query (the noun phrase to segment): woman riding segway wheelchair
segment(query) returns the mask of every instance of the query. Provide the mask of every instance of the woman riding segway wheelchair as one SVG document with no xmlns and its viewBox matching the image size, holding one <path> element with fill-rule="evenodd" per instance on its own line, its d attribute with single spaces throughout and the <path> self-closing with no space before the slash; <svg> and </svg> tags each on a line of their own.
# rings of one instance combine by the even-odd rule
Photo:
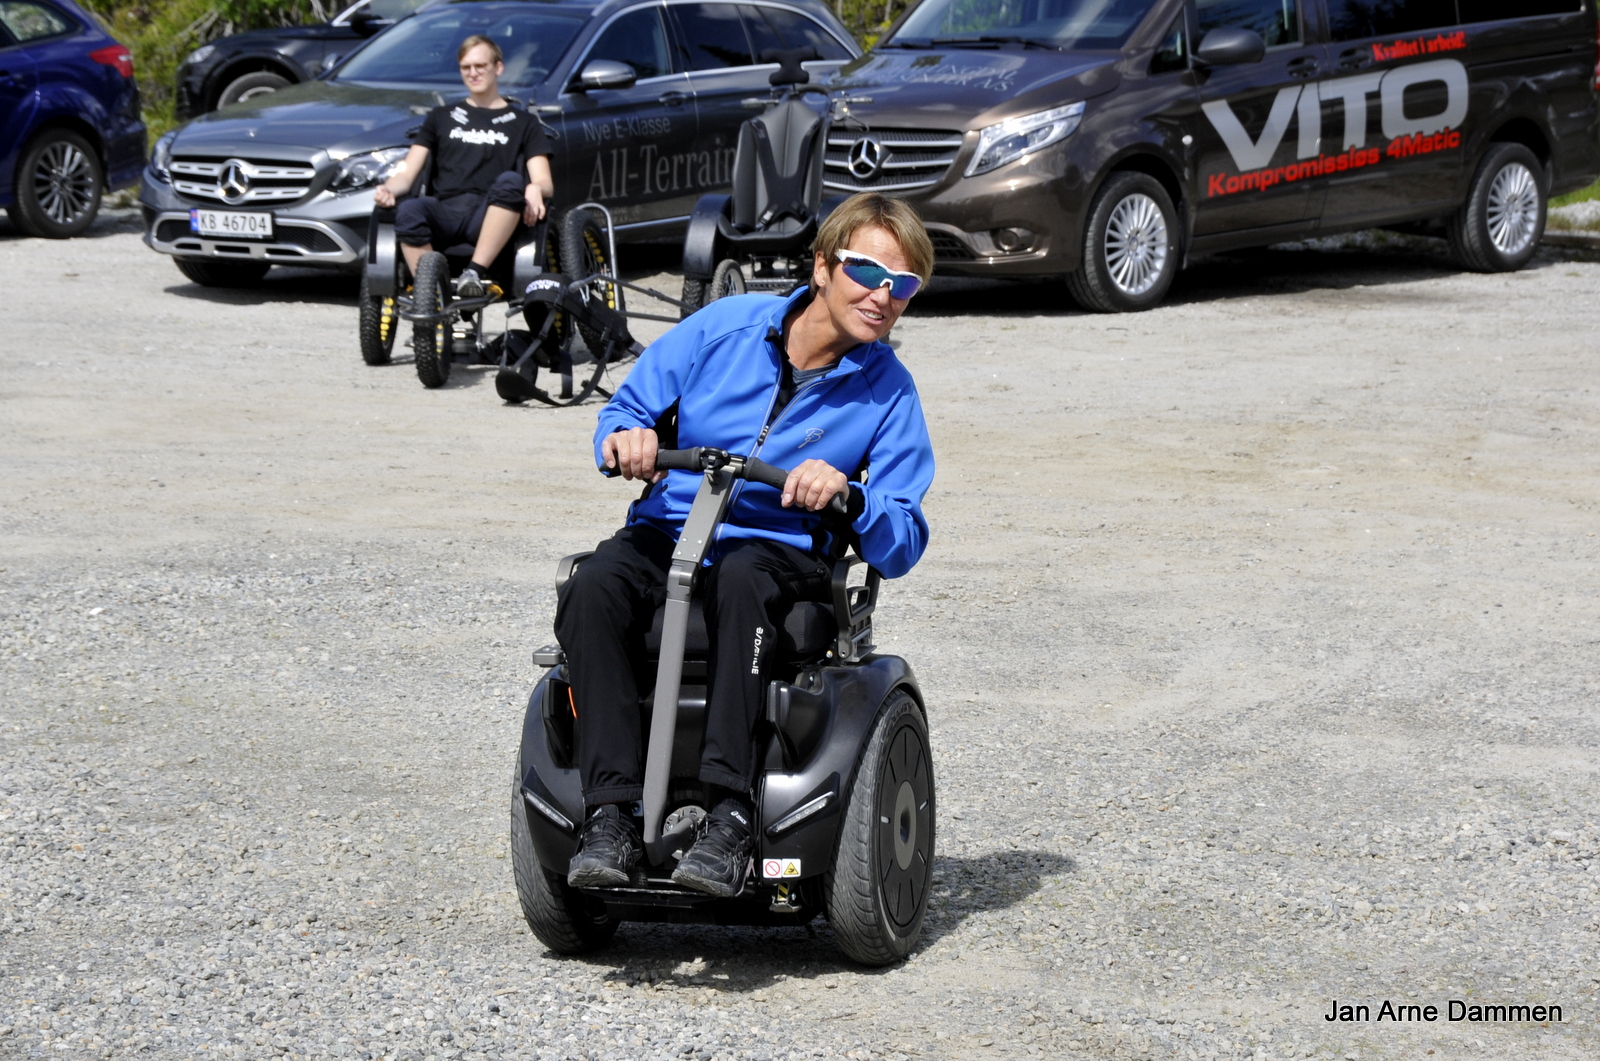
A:
<svg viewBox="0 0 1600 1061">
<path fill-rule="evenodd" d="M 498 80 L 504 69 L 499 46 L 483 36 L 469 36 L 458 49 L 459 72 L 470 94 L 466 100 L 434 108 L 415 132 L 413 145 L 394 173 L 375 190 L 368 266 L 363 280 L 361 334 L 363 358 L 370 364 L 388 363 L 399 318 L 412 318 L 417 325 L 413 341 L 417 372 L 424 385 L 437 388 L 447 380 L 454 357 L 453 324 L 460 319 L 471 322 L 479 358 L 493 361 L 482 327 L 482 309 L 501 299 L 507 287 L 520 292 L 531 277 L 554 265 L 545 238 L 547 204 L 553 193 L 548 141 L 538 117 L 499 95 Z M 414 279 L 408 301 L 404 296 L 400 262 L 394 260 L 397 240 L 404 270 Z M 427 173 L 427 194 L 406 198 Z M 452 258 L 458 268 L 452 281 Z"/>
<path fill-rule="evenodd" d="M 530 699 L 513 791 L 512 847 L 519 897 L 532 931 L 555 951 L 574 952 L 606 942 L 621 920 L 693 920 L 732 924 L 802 924 L 825 911 L 843 950 L 858 961 L 881 965 L 904 957 L 919 938 L 931 881 L 935 804 L 926 723 L 919 688 L 905 660 L 871 653 L 871 623 L 880 577 L 904 575 L 921 556 L 929 533 L 920 508 L 935 468 L 914 381 L 883 340 L 932 268 L 932 248 L 918 218 L 906 203 L 867 192 L 843 203 L 817 234 L 811 287 L 788 298 L 758 295 L 718 300 L 649 346 L 601 416 L 594 443 L 600 470 L 649 483 L 623 528 L 593 552 L 566 558 L 558 570 L 557 647 L 534 654 L 549 670 Z M 869 564 L 865 586 L 849 585 L 850 569 Z"/>
</svg>

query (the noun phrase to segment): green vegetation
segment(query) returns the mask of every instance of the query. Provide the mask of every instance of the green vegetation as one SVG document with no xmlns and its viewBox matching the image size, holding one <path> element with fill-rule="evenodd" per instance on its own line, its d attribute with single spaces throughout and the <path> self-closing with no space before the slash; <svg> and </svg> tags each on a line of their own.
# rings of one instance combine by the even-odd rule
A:
<svg viewBox="0 0 1600 1061">
<path fill-rule="evenodd" d="M 296 25 L 329 19 L 346 5 L 338 0 L 98 0 L 82 1 L 107 24 L 114 36 L 131 50 L 143 100 L 143 112 L 152 139 L 174 126 L 174 92 L 177 69 L 189 52 L 210 40 L 248 29 L 269 26 Z"/>
<path fill-rule="evenodd" d="M 177 69 L 189 52 L 213 39 L 252 28 L 302 24 L 327 20 L 348 5 L 343 0 L 83 0 L 106 23 L 114 35 L 131 49 L 143 97 L 144 114 L 152 140 L 174 126 L 174 91 Z M 869 47 L 908 6 L 911 0 L 827 0 L 863 47 Z"/>
<path fill-rule="evenodd" d="M 1591 200 L 1600 200 L 1600 180 L 1583 189 L 1553 198 L 1550 204 L 1553 208 Z"/>
</svg>

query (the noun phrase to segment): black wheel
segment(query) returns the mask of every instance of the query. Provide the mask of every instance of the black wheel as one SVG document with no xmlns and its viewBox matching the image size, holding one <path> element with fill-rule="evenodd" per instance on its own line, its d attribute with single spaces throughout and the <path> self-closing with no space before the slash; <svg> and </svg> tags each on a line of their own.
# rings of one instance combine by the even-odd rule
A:
<svg viewBox="0 0 1600 1061">
<path fill-rule="evenodd" d="M 240 76 L 226 85 L 218 97 L 217 109 L 270 94 L 290 84 L 289 80 L 279 74 L 266 71 L 257 71 Z"/>
<path fill-rule="evenodd" d="M 413 284 L 412 307 L 415 312 L 437 315 L 436 319 L 414 322 L 413 345 L 417 375 L 426 388 L 442 387 L 449 377 L 453 355 L 451 321 L 444 315 L 448 307 L 450 284 L 448 264 L 444 254 L 431 250 L 420 258 Z"/>
<path fill-rule="evenodd" d="M 1480 161 L 1466 201 L 1447 222 L 1447 238 L 1458 261 L 1468 269 L 1481 272 L 1513 271 L 1522 268 L 1535 254 L 1546 224 L 1548 192 L 1546 170 L 1530 150 L 1519 143 L 1493 143 Z"/>
<path fill-rule="evenodd" d="M 569 887 L 560 876 L 549 873 L 537 860 L 527 819 L 528 811 L 519 783 L 514 780 L 512 787 L 511 826 L 511 858 L 516 888 L 523 916 L 535 936 L 552 950 L 560 954 L 575 954 L 600 948 L 608 944 L 616 932 L 618 922 L 606 914 L 603 904 L 593 902 Z"/>
<path fill-rule="evenodd" d="M 367 277 L 363 274 L 360 293 L 359 337 L 363 360 L 369 365 L 376 366 L 386 365 L 390 363 L 398 323 L 395 300 L 392 296 L 376 296 L 369 294 Z"/>
<path fill-rule="evenodd" d="M 881 966 L 906 958 L 920 937 L 931 884 L 936 810 L 934 780 L 925 720 L 915 699 L 902 688 L 891 693 L 881 710 L 852 787 L 834 861 L 824 880 L 827 916 L 843 952 L 864 965 Z"/>
<path fill-rule="evenodd" d="M 14 203 L 7 209 L 11 219 L 25 235 L 64 240 L 87 231 L 97 215 L 104 190 L 104 175 L 97 152 L 83 136 L 65 129 L 50 129 L 40 134 L 23 152 L 15 175 Z"/>
<path fill-rule="evenodd" d="M 708 304 L 722 298 L 746 293 L 747 288 L 745 278 L 739 263 L 731 259 L 725 259 L 718 264 L 707 287 L 703 304 Z"/>
<path fill-rule="evenodd" d="M 1138 172 L 1113 173 L 1092 201 L 1084 234 L 1081 266 L 1068 277 L 1069 291 L 1083 308 L 1101 312 L 1128 312 L 1148 309 L 1160 303 L 1170 288 L 1180 261 L 1180 225 L 1168 191 L 1154 177 Z"/>
<path fill-rule="evenodd" d="M 685 303 L 685 307 L 680 309 L 680 320 L 684 319 L 703 306 L 705 300 L 707 281 L 685 277 L 683 281 L 680 301 Z"/>
<path fill-rule="evenodd" d="M 259 282 L 271 268 L 270 263 L 253 261 L 226 261 L 211 259 L 174 258 L 174 262 L 182 274 L 192 282 L 208 287 L 229 288 L 247 287 Z"/>
<path fill-rule="evenodd" d="M 616 264 L 610 261 L 609 243 L 598 215 L 592 212 L 575 210 L 567 213 L 562 219 L 559 235 L 559 258 L 563 273 L 575 281 L 600 273 L 616 276 Z M 621 289 L 612 284 L 596 281 L 581 291 L 585 301 L 597 301 L 609 308 L 621 311 L 623 307 Z M 597 359 L 602 356 L 602 331 L 580 319 L 574 322 L 587 347 Z"/>
</svg>

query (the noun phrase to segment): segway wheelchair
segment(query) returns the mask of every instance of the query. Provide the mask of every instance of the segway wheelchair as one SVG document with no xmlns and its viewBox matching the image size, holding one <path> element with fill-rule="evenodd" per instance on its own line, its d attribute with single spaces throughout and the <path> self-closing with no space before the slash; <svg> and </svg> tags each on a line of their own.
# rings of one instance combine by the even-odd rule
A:
<svg viewBox="0 0 1600 1061">
<path fill-rule="evenodd" d="M 789 473 L 767 463 L 708 448 L 660 451 L 655 465 L 672 473 L 703 476 L 671 561 L 667 597 L 646 639 L 647 663 L 655 664 L 655 688 L 639 705 L 647 749 L 642 806 L 643 855 L 627 887 L 573 889 L 566 880 L 585 810 L 575 758 L 574 709 L 562 651 L 554 646 L 534 652 L 534 664 L 547 669 L 528 702 L 511 794 L 511 847 L 515 880 L 523 914 L 536 937 L 557 953 L 578 953 L 607 944 L 622 921 L 800 926 L 823 913 L 847 956 L 865 965 L 885 965 L 906 957 L 920 937 L 931 885 L 936 803 L 927 727 L 919 686 L 905 659 L 872 652 L 872 621 L 882 577 L 855 555 L 836 559 L 830 604 L 796 603 L 779 634 L 780 674 L 768 685 L 757 747 L 763 763 L 756 789 L 755 850 L 739 895 L 719 899 L 675 884 L 670 877 L 707 810 L 708 792 L 697 776 L 705 722 L 708 632 L 694 583 L 740 479 L 781 488 Z M 559 561 L 557 588 L 592 554 L 579 553 Z M 843 519 L 843 500 L 836 497 L 832 519 Z"/>
<path fill-rule="evenodd" d="M 685 315 L 719 298 L 751 291 L 787 295 L 811 277 L 810 249 L 823 214 L 823 164 L 832 115 L 831 99 L 819 112 L 803 98 L 813 92 L 828 98 L 828 90 L 809 85 L 810 75 L 800 62 L 820 58 L 813 47 L 763 51 L 761 61 L 781 64 L 768 78 L 775 91 L 770 99 L 746 99 L 745 104 L 768 108 L 741 125 L 734 161 L 731 194 L 711 194 L 700 197 L 688 223 L 682 258 Z"/>
</svg>

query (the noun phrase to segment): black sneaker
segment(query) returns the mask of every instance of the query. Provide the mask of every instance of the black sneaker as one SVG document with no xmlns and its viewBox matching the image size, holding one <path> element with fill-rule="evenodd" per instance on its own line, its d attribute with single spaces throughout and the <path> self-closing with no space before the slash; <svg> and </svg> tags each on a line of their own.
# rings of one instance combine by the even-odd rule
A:
<svg viewBox="0 0 1600 1061">
<path fill-rule="evenodd" d="M 461 298 L 474 298 L 482 296 L 485 292 L 484 284 L 475 267 L 468 267 L 455 281 L 455 294 Z"/>
<path fill-rule="evenodd" d="M 641 856 L 641 844 L 631 817 L 624 816 L 615 804 L 606 804 L 594 810 L 584 822 L 577 851 L 569 863 L 568 885 L 579 888 L 625 886 L 630 882 L 632 869 Z"/>
<path fill-rule="evenodd" d="M 702 824 L 698 838 L 675 869 L 672 879 L 678 884 L 718 897 L 734 897 L 742 891 L 753 844 L 750 809 L 735 800 L 725 799 L 715 807 Z"/>
</svg>

